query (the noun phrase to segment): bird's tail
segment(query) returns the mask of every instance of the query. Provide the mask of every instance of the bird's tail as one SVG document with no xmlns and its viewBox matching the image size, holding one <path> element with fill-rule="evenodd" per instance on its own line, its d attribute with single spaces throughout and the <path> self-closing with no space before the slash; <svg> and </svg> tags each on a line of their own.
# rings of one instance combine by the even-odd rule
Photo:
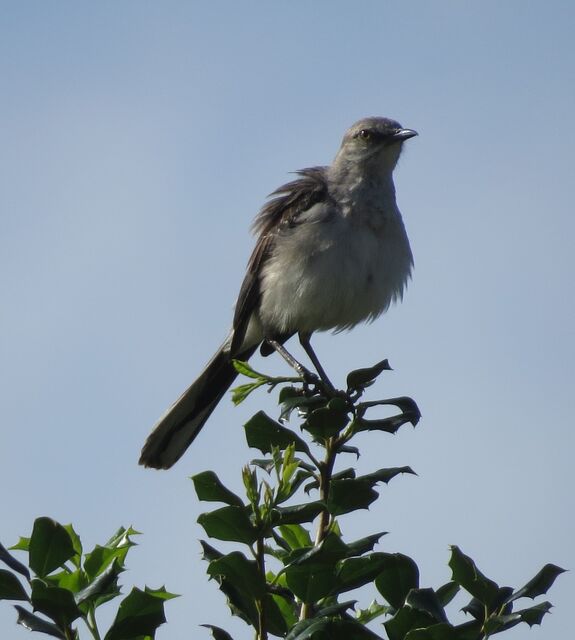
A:
<svg viewBox="0 0 575 640">
<path fill-rule="evenodd" d="M 199 376 L 158 422 L 143 447 L 139 461 L 142 466 L 160 469 L 168 469 L 180 458 L 193 441 L 238 374 L 230 361 L 229 344 L 225 343 L 216 353 Z M 253 353 L 255 346 L 240 355 L 239 359 L 247 360 Z"/>
</svg>

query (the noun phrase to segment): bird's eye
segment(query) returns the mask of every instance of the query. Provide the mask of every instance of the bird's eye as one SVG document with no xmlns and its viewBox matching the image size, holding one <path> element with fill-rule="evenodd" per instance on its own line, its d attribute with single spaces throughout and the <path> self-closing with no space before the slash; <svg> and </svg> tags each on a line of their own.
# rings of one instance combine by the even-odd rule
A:
<svg viewBox="0 0 575 640">
<path fill-rule="evenodd" d="M 363 129 L 358 132 L 357 137 L 364 141 L 368 141 L 371 140 L 372 136 L 372 132 L 366 129 Z"/>
</svg>

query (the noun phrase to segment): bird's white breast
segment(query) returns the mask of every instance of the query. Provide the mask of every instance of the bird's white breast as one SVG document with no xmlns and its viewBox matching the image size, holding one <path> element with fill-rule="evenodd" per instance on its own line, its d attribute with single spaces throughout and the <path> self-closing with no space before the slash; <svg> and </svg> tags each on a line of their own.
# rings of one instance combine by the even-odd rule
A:
<svg viewBox="0 0 575 640">
<path fill-rule="evenodd" d="M 285 333 L 296 331 L 340 330 L 350 328 L 362 321 L 373 319 L 386 310 L 394 300 L 401 297 L 411 271 L 412 255 L 400 213 L 394 205 L 390 212 L 375 211 L 362 220 L 346 215 L 343 210 L 321 221 L 301 223 L 278 237 L 272 256 L 262 269 L 260 317 L 264 330 Z"/>
</svg>

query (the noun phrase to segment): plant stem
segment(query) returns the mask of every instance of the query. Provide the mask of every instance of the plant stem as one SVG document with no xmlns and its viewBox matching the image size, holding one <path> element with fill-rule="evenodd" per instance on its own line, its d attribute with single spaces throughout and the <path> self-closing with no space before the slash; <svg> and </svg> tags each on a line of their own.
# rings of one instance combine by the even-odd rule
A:
<svg viewBox="0 0 575 640">
<path fill-rule="evenodd" d="M 320 466 L 320 485 L 319 489 L 320 499 L 326 506 L 328 501 L 329 497 L 331 483 L 334 464 L 338 449 L 335 445 L 335 438 L 330 438 L 326 445 L 326 452 L 325 459 Z M 330 516 L 327 507 L 321 512 L 316 537 L 315 546 L 318 546 L 325 538 L 328 532 Z"/>
<path fill-rule="evenodd" d="M 95 616 L 95 612 L 94 607 L 90 607 L 89 609 L 87 618 L 84 619 L 94 639 L 95 640 L 101 640 Z"/>
<path fill-rule="evenodd" d="M 326 444 L 326 452 L 324 460 L 318 464 L 319 478 L 319 489 L 320 499 L 326 506 L 328 502 L 333 470 L 338 449 L 335 438 L 330 438 Z M 320 545 L 326 537 L 329 529 L 330 519 L 330 515 L 326 507 L 320 512 L 318 526 L 314 546 L 316 547 Z M 303 620 L 309 617 L 309 613 L 310 609 L 308 603 L 302 603 L 299 619 Z"/>
<path fill-rule="evenodd" d="M 258 628 L 256 638 L 258 640 L 267 640 L 267 635 L 265 611 L 265 597 L 257 601 L 258 617 Z M 260 572 L 265 581 L 266 577 L 265 564 L 265 557 L 264 540 L 262 536 L 257 539 L 257 557 L 256 559 L 258 566 Z"/>
</svg>

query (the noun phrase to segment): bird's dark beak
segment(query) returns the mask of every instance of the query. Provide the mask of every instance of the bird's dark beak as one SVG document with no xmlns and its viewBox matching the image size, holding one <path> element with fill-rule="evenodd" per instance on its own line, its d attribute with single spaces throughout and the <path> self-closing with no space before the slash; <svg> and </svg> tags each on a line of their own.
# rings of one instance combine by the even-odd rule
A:
<svg viewBox="0 0 575 640">
<path fill-rule="evenodd" d="M 417 136 L 419 134 L 415 130 L 407 129 L 398 129 L 393 135 L 393 140 L 402 142 L 413 137 Z"/>
</svg>

